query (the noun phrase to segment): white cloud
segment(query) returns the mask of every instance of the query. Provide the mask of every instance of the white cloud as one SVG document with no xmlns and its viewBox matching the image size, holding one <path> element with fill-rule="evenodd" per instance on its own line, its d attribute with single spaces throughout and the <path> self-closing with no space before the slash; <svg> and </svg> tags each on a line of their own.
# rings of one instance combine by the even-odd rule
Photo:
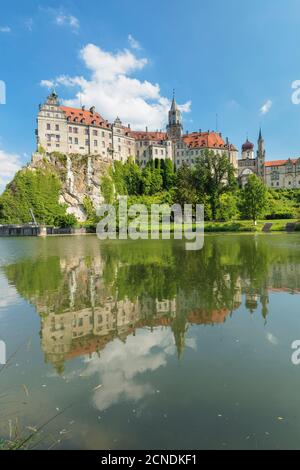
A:
<svg viewBox="0 0 300 470">
<path fill-rule="evenodd" d="M 57 26 L 61 26 L 70 27 L 73 32 L 78 32 L 80 25 L 79 19 L 73 15 L 67 12 L 63 8 L 57 9 L 50 7 L 44 7 L 40 6 L 39 9 L 43 14 L 51 16 L 54 22 Z"/>
<path fill-rule="evenodd" d="M 267 100 L 265 104 L 262 106 L 260 110 L 261 114 L 267 114 L 270 110 L 272 106 L 272 104 L 273 104 L 271 100 Z"/>
<path fill-rule="evenodd" d="M 167 364 L 168 357 L 175 354 L 176 348 L 175 349 L 174 338 L 171 329 L 165 329 L 157 328 L 151 333 L 145 330 L 138 330 L 136 336 L 129 336 L 125 343 L 117 339 L 107 345 L 101 354 L 100 359 L 96 354 L 87 364 L 87 368 L 83 375 L 87 376 L 91 376 L 95 374 L 99 375 L 98 381 L 102 384 L 102 387 L 94 393 L 94 403 L 98 410 L 103 411 L 121 400 L 132 400 L 136 402 L 146 395 L 155 392 L 149 382 L 144 383 L 142 374 L 148 371 L 154 371 Z"/>
<path fill-rule="evenodd" d="M 7 33 L 11 32 L 11 28 L 7 26 L 3 26 L 1 27 L 0 28 L 0 33 Z"/>
<path fill-rule="evenodd" d="M 74 16 L 69 14 L 65 14 L 61 12 L 59 12 L 55 18 L 55 23 L 59 26 L 68 26 L 72 28 L 74 30 L 78 30 L 80 26 L 80 23 L 78 19 Z"/>
<path fill-rule="evenodd" d="M 88 79 L 82 76 L 71 77 L 64 75 L 57 78 L 53 81 L 56 85 L 63 85 L 70 88 L 76 86 L 80 89 L 73 98 L 65 101 L 66 106 L 80 106 L 81 102 L 87 106 L 95 105 L 99 113 L 112 122 L 118 115 L 125 125 L 129 123 L 136 129 L 145 129 L 145 125 L 151 130 L 161 129 L 165 126 L 170 103 L 169 99 L 161 95 L 159 84 L 154 84 L 146 80 L 142 81 L 132 76 L 133 73 L 144 69 L 148 62 L 147 58 L 138 58 L 130 51 L 126 49 L 115 53 L 107 52 L 93 44 L 87 44 L 80 52 L 80 56 L 91 75 Z M 191 102 L 186 103 L 179 106 L 183 113 L 190 112 Z M 42 84 L 50 83 L 50 80 L 43 80 Z"/>
<path fill-rule="evenodd" d="M 141 46 L 139 42 L 130 34 L 128 36 L 128 42 L 131 48 L 136 50 L 140 50 L 141 48 Z"/>
<path fill-rule="evenodd" d="M 51 89 L 55 87 L 55 82 L 51 80 L 41 80 L 40 84 L 43 88 L 44 87 L 48 89 Z"/>
<path fill-rule="evenodd" d="M 266 336 L 267 342 L 268 340 L 271 344 L 275 345 L 278 345 L 279 344 L 279 340 L 271 333 L 269 331 L 266 335 Z"/>
<path fill-rule="evenodd" d="M 21 157 L 18 155 L 8 153 L 0 149 L 0 194 L 4 190 L 6 185 L 11 181 L 15 174 L 22 166 L 21 161 Z"/>
<path fill-rule="evenodd" d="M 20 297 L 17 292 L 16 288 L 9 284 L 9 283 L 5 277 L 0 275 L 0 319 L 1 317 L 2 309 L 4 310 L 5 309 L 12 305 L 14 305 L 20 302 Z"/>
</svg>

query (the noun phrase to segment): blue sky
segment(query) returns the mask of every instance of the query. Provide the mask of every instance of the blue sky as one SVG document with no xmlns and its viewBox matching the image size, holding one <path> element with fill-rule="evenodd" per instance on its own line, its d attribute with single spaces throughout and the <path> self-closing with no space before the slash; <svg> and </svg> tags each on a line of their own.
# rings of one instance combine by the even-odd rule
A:
<svg viewBox="0 0 300 470">
<path fill-rule="evenodd" d="M 89 0 L 56 1 L 12 0 L 1 4 L 0 27 L 0 80 L 5 81 L 7 89 L 6 105 L 0 105 L 0 178 L 2 185 L 9 180 L 17 167 L 29 161 L 31 152 L 35 149 L 34 129 L 38 104 L 44 100 L 48 93 L 47 85 L 56 82 L 58 95 L 68 103 L 77 105 L 80 100 L 87 105 L 95 103 L 99 112 L 106 118 L 111 119 L 119 114 L 126 124 L 130 120 L 133 126 L 142 127 L 147 124 L 154 129 L 163 127 L 168 102 L 175 87 L 177 101 L 182 105 L 185 131 L 215 129 L 217 113 L 219 130 L 240 148 L 248 133 L 249 139 L 256 142 L 260 123 L 265 137 L 268 159 L 286 158 L 300 155 L 300 106 L 292 103 L 292 83 L 300 78 L 300 2 L 296 0 L 254 0 L 247 2 L 236 0 L 189 0 L 115 1 Z"/>
</svg>

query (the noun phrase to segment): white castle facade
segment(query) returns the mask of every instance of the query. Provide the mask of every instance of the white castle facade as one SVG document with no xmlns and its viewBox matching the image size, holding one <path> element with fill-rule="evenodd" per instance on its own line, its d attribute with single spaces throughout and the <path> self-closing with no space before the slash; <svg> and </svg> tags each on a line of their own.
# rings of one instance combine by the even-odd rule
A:
<svg viewBox="0 0 300 470">
<path fill-rule="evenodd" d="M 179 168 L 184 162 L 191 166 L 204 149 L 209 149 L 217 153 L 226 153 L 232 164 L 237 168 L 237 149 L 228 140 L 224 141 L 220 133 L 212 132 L 196 132 L 189 134 L 183 134 L 181 113 L 173 96 L 166 132 L 143 131 L 134 131 L 129 124 L 125 127 L 118 117 L 112 124 L 97 113 L 93 107 L 86 111 L 85 106 L 80 109 L 61 106 L 57 94 L 53 93 L 47 99 L 45 103 L 40 106 L 37 119 L 37 128 L 36 132 L 38 148 L 42 147 L 47 153 L 58 152 L 65 154 L 75 154 L 100 156 L 105 160 L 126 162 L 130 156 L 143 168 L 150 160 L 159 159 L 171 159 Z"/>
<path fill-rule="evenodd" d="M 258 148 L 255 156 L 254 146 L 248 139 L 243 145 L 240 159 L 236 147 L 226 139 L 222 139 L 222 134 L 214 131 L 183 133 L 181 113 L 178 107 L 174 95 L 169 113 L 166 131 L 138 131 L 131 129 L 130 124 L 124 126 L 118 116 L 113 123 L 109 123 L 92 106 L 90 109 L 65 107 L 60 104 L 57 94 L 53 92 L 48 97 L 45 103 L 40 105 L 37 120 L 36 136 L 38 149 L 43 149 L 46 153 L 59 152 L 67 155 L 76 154 L 94 156 L 99 156 L 105 161 L 118 161 L 125 162 L 131 157 L 143 168 L 149 162 L 156 159 L 171 159 L 178 169 L 182 164 L 193 165 L 201 155 L 202 151 L 207 149 L 217 154 L 225 154 L 236 170 L 238 179 L 243 186 L 246 182 L 248 177 L 253 173 L 261 177 L 267 186 L 275 189 L 284 188 L 300 188 L 300 159 L 293 159 L 266 161 L 266 154 L 264 140 L 260 131 L 258 141 Z"/>
</svg>

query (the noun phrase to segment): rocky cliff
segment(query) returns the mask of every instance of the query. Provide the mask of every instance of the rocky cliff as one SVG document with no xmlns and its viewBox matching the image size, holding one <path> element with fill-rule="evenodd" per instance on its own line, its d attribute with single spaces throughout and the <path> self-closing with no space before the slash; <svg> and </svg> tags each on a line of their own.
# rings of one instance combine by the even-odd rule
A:
<svg viewBox="0 0 300 470">
<path fill-rule="evenodd" d="M 53 153 L 49 155 L 44 155 L 36 153 L 32 155 L 32 160 L 28 167 L 33 170 L 37 169 L 55 171 L 61 182 L 61 186 L 59 202 L 67 205 L 67 212 L 75 215 L 79 221 L 85 221 L 87 217 L 84 207 L 84 199 L 89 198 L 95 208 L 105 201 L 101 192 L 101 179 L 108 174 L 111 163 L 103 160 L 102 156 L 94 155 L 65 155 L 58 153 Z"/>
</svg>

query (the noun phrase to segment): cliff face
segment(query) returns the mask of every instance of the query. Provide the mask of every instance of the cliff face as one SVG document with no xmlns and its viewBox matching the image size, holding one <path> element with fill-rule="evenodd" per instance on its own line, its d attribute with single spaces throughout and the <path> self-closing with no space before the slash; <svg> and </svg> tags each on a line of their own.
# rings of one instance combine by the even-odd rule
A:
<svg viewBox="0 0 300 470">
<path fill-rule="evenodd" d="M 105 201 L 101 192 L 101 179 L 108 174 L 111 163 L 104 161 L 101 156 L 64 155 L 58 153 L 54 153 L 50 155 L 33 154 L 29 168 L 33 170 L 38 169 L 54 171 L 60 179 L 62 187 L 61 188 L 59 202 L 68 206 L 67 212 L 75 215 L 79 221 L 85 221 L 87 217 L 84 208 L 84 200 L 89 197 L 95 209 Z"/>
</svg>

